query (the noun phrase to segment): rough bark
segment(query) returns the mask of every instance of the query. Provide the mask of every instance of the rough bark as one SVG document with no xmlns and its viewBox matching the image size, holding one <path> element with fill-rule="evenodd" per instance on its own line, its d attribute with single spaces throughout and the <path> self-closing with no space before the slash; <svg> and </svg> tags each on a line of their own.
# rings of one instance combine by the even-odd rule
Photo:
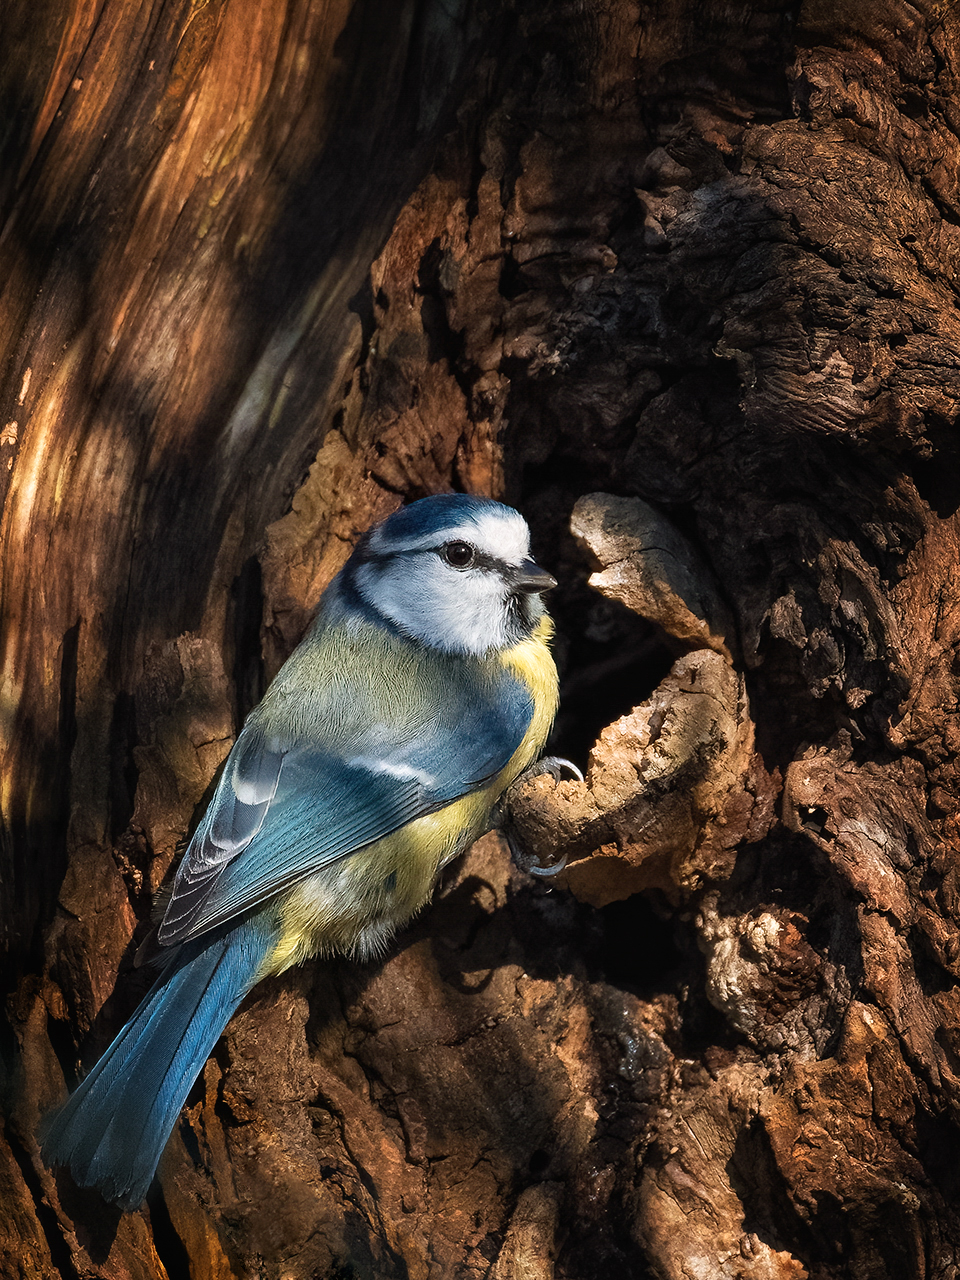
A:
<svg viewBox="0 0 960 1280">
<path fill-rule="evenodd" d="M 448 1277 L 947 1280 L 960 1269 L 958 814 L 960 262 L 960 16 L 941 3 L 609 1 L 453 7 L 424 0 L 291 0 L 287 3 L 42 3 L 12 7 L 0 82 L 8 120 L 2 174 L 2 756 L 3 1132 L 0 1136 L 0 1273 L 14 1277 Z M 38 1162 L 34 1125 L 124 1021 L 149 977 L 132 966 L 152 902 L 244 715 L 294 643 L 357 532 L 407 498 L 451 486 L 506 496 L 528 515 L 542 561 L 554 572 L 564 699 L 554 746 L 588 764 L 585 783 L 535 781 L 514 798 L 513 820 L 531 850 L 570 859 L 557 881 L 532 883 L 513 867 L 497 835 L 480 841 L 381 965 L 313 964 L 257 989 L 230 1025 L 186 1106 L 146 1208 L 120 1216 Z"/>
</svg>

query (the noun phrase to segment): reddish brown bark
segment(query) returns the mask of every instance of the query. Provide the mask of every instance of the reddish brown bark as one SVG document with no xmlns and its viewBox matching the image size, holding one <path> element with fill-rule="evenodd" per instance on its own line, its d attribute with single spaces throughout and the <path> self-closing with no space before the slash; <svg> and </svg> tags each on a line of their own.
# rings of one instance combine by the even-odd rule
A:
<svg viewBox="0 0 960 1280">
<path fill-rule="evenodd" d="M 10 119 L 3 165 L 2 575 L 4 1127 L 0 1149 L 0 1273 L 19 1277 L 528 1277 L 952 1277 L 960 1263 L 958 1100 L 958 482 L 959 20 L 945 5 L 636 3 L 452 6 L 322 0 L 207 5 L 78 3 L 16 8 L 0 80 Z M 407 498 L 451 486 L 506 496 L 528 515 L 541 558 L 562 581 L 555 598 L 564 699 L 555 746 L 589 763 L 586 783 L 536 781 L 515 800 L 515 821 L 531 849 L 572 859 L 553 888 L 524 878 L 494 835 L 476 846 L 382 965 L 315 964 L 260 987 L 233 1021 L 192 1094 L 145 1210 L 121 1217 L 38 1162 L 34 1124 L 119 1027 L 148 978 L 131 964 L 156 892 L 243 717 L 294 642 L 357 532 Z"/>
</svg>

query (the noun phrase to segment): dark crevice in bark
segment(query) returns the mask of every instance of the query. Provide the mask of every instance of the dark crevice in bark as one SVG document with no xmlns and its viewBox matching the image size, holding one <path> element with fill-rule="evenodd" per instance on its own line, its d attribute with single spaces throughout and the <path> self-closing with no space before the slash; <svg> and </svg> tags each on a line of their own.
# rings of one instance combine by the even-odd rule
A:
<svg viewBox="0 0 960 1280">
<path fill-rule="evenodd" d="M 82 1280 L 72 1260 L 69 1248 L 63 1236 L 61 1224 L 56 1213 L 46 1202 L 30 1156 L 16 1136 L 7 1127 L 4 1137 L 24 1179 L 25 1184 L 30 1188 L 36 1208 L 37 1215 L 44 1230 L 45 1239 L 50 1251 L 51 1260 L 62 1280 Z"/>
<path fill-rule="evenodd" d="M 190 1275 L 190 1258 L 185 1242 L 181 1239 L 173 1225 L 161 1191 L 154 1187 L 148 1198 L 153 1244 L 161 1262 L 169 1276 Z"/>
<path fill-rule="evenodd" d="M 263 616 L 263 585 L 261 565 L 257 557 L 250 557 L 243 565 L 231 588 L 232 620 L 233 686 L 236 706 L 235 717 L 238 730 L 252 709 L 259 703 L 266 689 L 260 634 Z"/>
</svg>

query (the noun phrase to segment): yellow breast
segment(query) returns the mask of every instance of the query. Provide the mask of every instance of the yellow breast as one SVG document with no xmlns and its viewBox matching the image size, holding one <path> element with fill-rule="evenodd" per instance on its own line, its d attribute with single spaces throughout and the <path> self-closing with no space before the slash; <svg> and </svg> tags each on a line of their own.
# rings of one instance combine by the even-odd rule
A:
<svg viewBox="0 0 960 1280">
<path fill-rule="evenodd" d="M 393 934 L 430 900 L 440 869 L 468 846 L 485 830 L 491 809 L 505 790 L 539 755 L 549 734 L 558 704 L 558 674 L 548 645 L 553 634 L 552 620 L 546 614 L 530 637 L 502 654 L 499 659 L 531 693 L 534 711 L 526 733 L 507 765 L 487 788 L 464 796 L 435 812 L 422 817 L 331 866 L 294 889 L 282 903 L 282 937 L 262 969 L 274 974 L 319 952 L 341 952 L 365 956 L 379 953 Z"/>
<path fill-rule="evenodd" d="M 558 708 L 558 673 L 549 647 L 554 631 L 552 619 L 545 614 L 530 637 L 502 654 L 501 661 L 531 692 L 534 706 L 533 716 L 523 740 L 498 780 L 499 788 L 497 796 L 538 757 L 549 735 Z"/>
</svg>

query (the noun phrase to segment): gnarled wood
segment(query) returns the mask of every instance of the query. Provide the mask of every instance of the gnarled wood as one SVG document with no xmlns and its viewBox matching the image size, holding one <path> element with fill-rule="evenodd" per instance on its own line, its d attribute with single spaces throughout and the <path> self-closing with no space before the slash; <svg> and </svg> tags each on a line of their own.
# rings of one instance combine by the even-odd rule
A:
<svg viewBox="0 0 960 1280">
<path fill-rule="evenodd" d="M 642 0 L 486 6 L 294 0 L 282 5 L 77 2 L 15 9 L 0 84 L 12 111 L 3 164 L 2 602 L 2 862 L 8 1083 L 0 1155 L 0 1270 L 13 1276 L 420 1277 L 951 1277 L 960 1263 L 958 1100 L 958 465 L 959 17 L 940 3 L 649 4 Z M 565 694 L 555 747 L 590 763 L 585 784 L 533 782 L 513 814 L 533 846 L 574 855 L 560 882 L 530 883 L 494 835 L 481 840 L 383 965 L 315 964 L 258 988 L 231 1024 L 191 1096 L 146 1209 L 120 1217 L 37 1161 L 35 1121 L 118 1028 L 150 976 L 131 964 L 158 888 L 243 717 L 296 639 L 356 533 L 408 497 L 452 486 L 506 496 L 529 516 L 539 556 L 554 572 Z M 589 493 L 644 515 L 646 535 L 612 548 L 573 509 Z"/>
</svg>

